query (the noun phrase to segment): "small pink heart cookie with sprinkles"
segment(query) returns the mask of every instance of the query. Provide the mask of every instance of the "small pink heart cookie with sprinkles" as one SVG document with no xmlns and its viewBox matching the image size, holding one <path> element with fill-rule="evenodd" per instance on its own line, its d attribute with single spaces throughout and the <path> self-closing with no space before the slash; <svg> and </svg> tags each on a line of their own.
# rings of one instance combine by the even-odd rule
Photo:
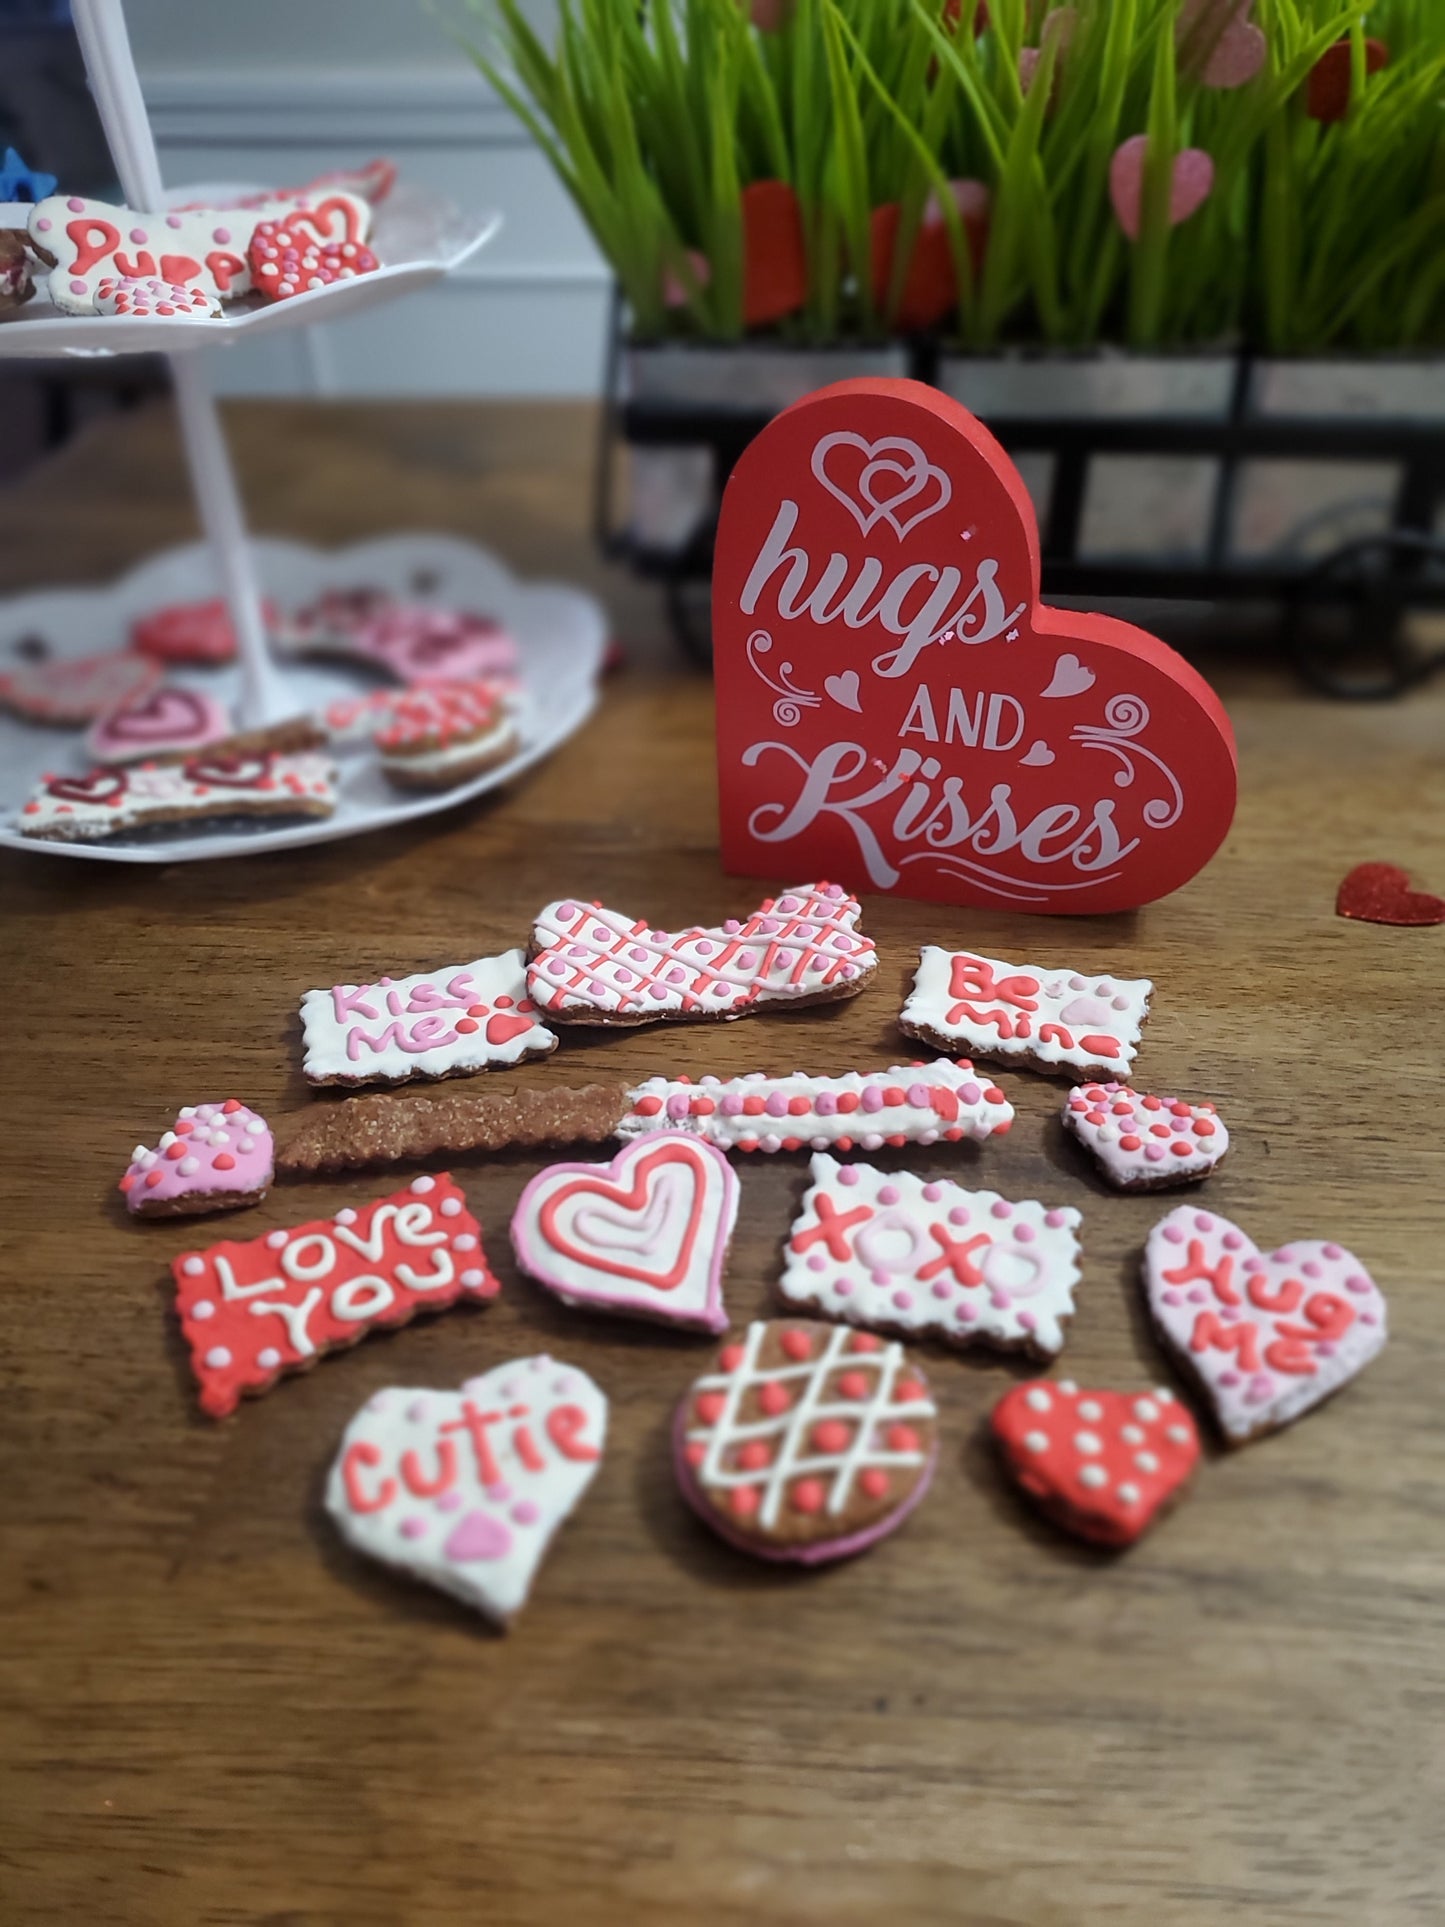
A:
<svg viewBox="0 0 1445 1927">
<path fill-rule="evenodd" d="M 674 1462 L 682 1494 L 698 1516 L 728 1543 L 766 1560 L 817 1564 L 860 1552 L 896 1528 L 925 1495 L 937 1457 L 937 1412 L 924 1375 L 900 1345 L 867 1333 L 792 1319 L 752 1323 L 742 1338 L 722 1345 L 710 1370 L 695 1381 L 678 1408 L 674 1425 Z"/>
<path fill-rule="evenodd" d="M 173 285 L 152 278 L 113 277 L 100 280 L 95 291 L 94 301 L 96 313 L 181 323 L 219 319 L 222 313 L 220 301 L 214 292 L 202 286 Z"/>
<path fill-rule="evenodd" d="M 449 1174 L 419 1175 L 403 1190 L 359 1208 L 345 1207 L 329 1218 L 271 1232 L 246 1242 L 227 1241 L 175 1257 L 170 1268 L 177 1288 L 176 1304 L 205 1414 L 220 1420 L 235 1410 L 242 1397 L 263 1395 L 284 1375 L 310 1369 L 324 1353 L 353 1345 L 374 1329 L 396 1327 L 464 1300 L 489 1301 L 500 1289 L 480 1249 L 481 1228 Z"/>
<path fill-rule="evenodd" d="M 512 1360 L 466 1382 L 459 1392 L 393 1387 L 375 1394 L 349 1424 L 328 1480 L 325 1506 L 342 1535 L 355 1549 L 454 1596 L 504 1629 L 524 1604 L 552 1539 L 584 1495 L 599 1470 L 606 1439 L 608 1403 L 598 1386 L 581 1370 L 543 1355 Z"/>
<path fill-rule="evenodd" d="M 1150 1310 L 1164 1340 L 1208 1397 L 1226 1441 L 1236 1446 L 1291 1423 L 1346 1384 L 1382 1349 L 1387 1336 L 1385 1299 L 1354 1255 L 1333 1242 L 1294 1240 L 1265 1255 L 1227 1219 L 1183 1205 L 1158 1222 L 1148 1236 L 1142 1275 Z"/>
<path fill-rule="evenodd" d="M 566 898 L 546 905 L 536 918 L 528 976 L 529 995 L 546 1016 L 557 1022 L 636 1026 L 655 1022 L 734 1019 L 774 1003 L 801 1006 L 852 998 L 864 988 L 878 966 L 873 942 L 855 929 L 862 905 L 839 885 L 821 882 L 796 887 L 764 901 L 746 920 L 669 932 L 598 903 Z"/>
<path fill-rule="evenodd" d="M 1139 1093 L 1116 1082 L 1073 1087 L 1062 1109 L 1063 1126 L 1092 1153 L 1108 1183 L 1121 1190 L 1163 1189 L 1207 1177 L 1222 1161 L 1229 1147 L 1228 1129 L 1211 1103 L 1192 1104 L 1173 1097 Z"/>
<path fill-rule="evenodd" d="M 233 1098 L 222 1103 L 182 1107 L 172 1128 L 163 1134 L 155 1150 L 138 1144 L 119 1186 L 131 1214 L 149 1217 L 192 1215 L 247 1206 L 263 1201 L 274 1174 L 274 1141 L 265 1119 Z"/>
<path fill-rule="evenodd" d="M 991 1416 L 991 1430 L 1005 1467 L 1023 1491 L 1057 1524 L 1085 1539 L 1117 1549 L 1136 1541 L 1182 1494 L 1200 1459 L 1200 1442 L 1193 1418 L 1166 1388 L 1144 1393 L 1079 1388 L 1071 1379 L 1016 1385 L 1000 1399 Z"/>
</svg>

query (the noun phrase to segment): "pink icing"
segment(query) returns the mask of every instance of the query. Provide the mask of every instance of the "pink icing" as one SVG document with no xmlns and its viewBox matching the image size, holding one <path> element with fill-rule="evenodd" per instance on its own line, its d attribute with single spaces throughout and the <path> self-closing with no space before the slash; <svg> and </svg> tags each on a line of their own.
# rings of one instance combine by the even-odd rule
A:
<svg viewBox="0 0 1445 1927">
<path fill-rule="evenodd" d="M 259 1114 L 231 1099 L 225 1104 L 205 1104 L 181 1109 L 172 1131 L 165 1134 L 160 1145 L 132 1160 L 121 1183 L 129 1211 L 136 1213 L 146 1204 L 163 1204 L 180 1197 L 215 1196 L 216 1208 L 225 1208 L 235 1195 L 266 1190 L 273 1176 L 273 1135 Z M 179 1155 L 170 1155 L 176 1145 L 182 1147 Z"/>
</svg>

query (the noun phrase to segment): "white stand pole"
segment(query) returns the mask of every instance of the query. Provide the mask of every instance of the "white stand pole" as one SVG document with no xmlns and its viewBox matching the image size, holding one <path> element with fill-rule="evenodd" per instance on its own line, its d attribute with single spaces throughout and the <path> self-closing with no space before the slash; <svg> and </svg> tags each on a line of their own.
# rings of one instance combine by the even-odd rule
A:
<svg viewBox="0 0 1445 1927">
<path fill-rule="evenodd" d="M 202 354 L 192 352 L 169 357 L 194 497 L 236 632 L 242 676 L 241 721 L 246 728 L 259 728 L 283 718 L 294 709 L 272 664 L 239 494 Z M 73 19 L 96 103 L 123 191 L 130 206 L 149 211 L 162 206 L 163 190 L 156 152 L 126 30 L 122 0 L 73 0 Z"/>
</svg>

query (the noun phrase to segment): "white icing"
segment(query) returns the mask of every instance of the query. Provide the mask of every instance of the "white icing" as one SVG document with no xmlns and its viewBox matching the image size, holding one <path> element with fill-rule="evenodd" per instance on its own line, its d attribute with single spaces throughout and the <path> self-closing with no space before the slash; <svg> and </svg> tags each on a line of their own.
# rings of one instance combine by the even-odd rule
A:
<svg viewBox="0 0 1445 1927">
<path fill-rule="evenodd" d="M 761 1073 L 725 1080 L 707 1076 L 697 1083 L 653 1077 L 629 1092 L 629 1108 L 614 1133 L 625 1140 L 660 1131 L 686 1131 L 728 1150 L 744 1145 L 765 1152 L 777 1152 L 788 1138 L 816 1149 L 825 1149 L 845 1138 L 865 1150 L 877 1149 L 894 1136 L 925 1145 L 951 1138 L 983 1139 L 1012 1125 L 1014 1109 L 1007 1101 L 990 1102 L 985 1093 L 994 1088 L 987 1075 L 976 1074 L 969 1064 L 940 1059 L 930 1063 L 828 1077 L 798 1073 L 774 1078 Z M 862 1093 L 903 1090 L 905 1103 L 864 1110 Z M 800 1113 L 786 1107 L 791 1099 L 807 1099 L 809 1108 Z M 765 1109 L 752 1113 L 737 1107 L 761 1098 Z M 836 1108 L 839 1097 L 860 1100 L 851 1111 Z M 769 1113 L 767 1101 L 776 1098 L 786 1108 Z M 700 1113 L 691 1107 L 700 1100 L 713 1108 Z"/>
<path fill-rule="evenodd" d="M 901 1030 L 947 1047 L 960 1046 L 993 1060 L 1027 1060 L 1108 1075 L 1132 1064 L 1153 989 L 1151 980 L 1121 980 L 1108 975 L 990 959 L 973 952 L 950 952 L 933 945 L 923 947 L 913 987 L 899 1016 Z M 1082 1045 L 1084 1036 L 1112 1039 L 1114 1051 Z M 1070 1041 L 1040 1033 L 1051 1025 L 1066 1032 Z"/>
<path fill-rule="evenodd" d="M 402 773 L 437 774 L 484 759 L 506 745 L 516 732 L 511 716 L 504 716 L 493 729 L 438 749 L 424 751 L 378 750 L 382 769 Z"/>
<path fill-rule="evenodd" d="M 910 1172 L 886 1173 L 864 1164 L 843 1165 L 824 1153 L 811 1159 L 811 1184 L 789 1236 L 779 1290 L 787 1304 L 861 1326 L 934 1334 L 957 1346 L 980 1341 L 1007 1347 L 1025 1345 L 1052 1358 L 1062 1349 L 1080 1275 L 1077 1209 L 1005 1200 L 993 1191 L 969 1191 L 946 1180 L 925 1180 Z M 842 1221 L 862 1209 L 869 1215 L 846 1226 Z M 830 1223 L 831 1239 L 819 1230 Z"/>
<path fill-rule="evenodd" d="M 153 815 L 181 812 L 189 820 L 247 812 L 259 805 L 278 815 L 292 805 L 297 811 L 335 808 L 335 769 L 327 756 L 318 753 L 278 754 L 243 759 L 248 773 L 266 763 L 267 789 L 250 782 L 227 784 L 212 774 L 204 781 L 191 780 L 189 767 L 209 768 L 204 750 L 191 765 L 169 765 L 93 773 L 90 778 L 62 779 L 94 783 L 100 800 L 89 800 L 73 795 L 54 796 L 46 783 L 39 784 L 15 820 L 23 835 L 44 835 L 62 830 L 68 838 L 96 841 L 142 824 Z"/>
<path fill-rule="evenodd" d="M 873 943 L 855 929 L 861 905 L 838 886 L 820 883 L 794 887 L 765 902 L 744 921 L 672 932 L 656 929 L 625 913 L 567 898 L 547 905 L 537 916 L 528 978 L 530 995 L 542 1010 L 579 1015 L 594 1011 L 650 1022 L 680 1015 L 736 1017 L 764 1003 L 856 993 L 878 961 Z"/>
<path fill-rule="evenodd" d="M 593 1481 L 606 1440 L 608 1401 L 595 1383 L 576 1367 L 557 1380 L 555 1360 L 540 1356 L 509 1361 L 453 1392 L 397 1387 L 375 1397 L 352 1418 L 329 1476 L 325 1506 L 345 1538 L 361 1552 L 408 1572 L 504 1624 L 523 1606 L 550 1541 Z M 483 1433 L 499 1478 L 486 1484 L 462 1411 L 469 1401 L 476 1411 L 499 1414 Z M 443 1443 L 450 1446 L 454 1472 L 449 1488 L 432 1496 L 417 1496 L 405 1483 L 406 1456 L 428 1482 L 440 1476 Z M 371 1511 L 357 1511 L 349 1499 L 344 1468 L 352 1447 L 366 1447 L 365 1462 L 356 1464 L 355 1478 L 369 1501 L 391 1487 L 390 1501 Z M 558 1435 L 549 1430 L 548 1417 L 569 1406 L 581 1417 Z M 598 1456 L 570 1458 L 556 1443 L 559 1435 Z M 517 1426 L 525 1426 L 533 1463 L 518 1448 Z M 461 1556 L 447 1555 L 449 1542 Z"/>
<path fill-rule="evenodd" d="M 1146 1099 L 1146 1095 L 1113 1081 L 1072 1088 L 1062 1108 L 1063 1125 L 1093 1153 L 1109 1182 L 1124 1190 L 1141 1184 L 1153 1187 L 1187 1182 L 1207 1175 L 1222 1159 L 1229 1146 L 1228 1130 L 1211 1106 L 1189 1106 L 1187 1116 L 1176 1116 L 1171 1107 L 1179 1100 L 1169 1097 Z M 1175 1145 L 1188 1144 L 1188 1154 L 1176 1154 Z M 1139 1139 L 1131 1148 L 1124 1148 L 1123 1138 Z M 1088 1090 L 1102 1092 L 1102 1099 L 1089 1099 Z M 1195 1129 L 1201 1122 L 1209 1128 L 1203 1136 Z M 1102 1113 L 1104 1122 L 1090 1121 Z"/>
<path fill-rule="evenodd" d="M 309 990 L 301 1001 L 306 1076 L 313 1080 L 340 1077 L 361 1082 L 383 1082 L 508 1066 L 553 1051 L 558 1038 L 536 1019 L 513 1032 L 516 1021 L 531 1014 L 517 1010 L 527 997 L 524 952 L 516 950 L 387 982 Z M 468 1012 L 484 1005 L 487 1013 L 474 1017 Z M 498 1008 L 499 997 L 511 999 L 509 1006 Z M 458 1019 L 475 1028 L 456 1029 Z"/>
</svg>

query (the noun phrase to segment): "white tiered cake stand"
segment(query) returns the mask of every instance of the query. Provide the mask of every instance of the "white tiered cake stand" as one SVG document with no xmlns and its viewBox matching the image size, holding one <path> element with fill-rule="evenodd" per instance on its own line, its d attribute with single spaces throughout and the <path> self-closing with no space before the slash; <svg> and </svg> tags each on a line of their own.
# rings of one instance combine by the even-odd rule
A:
<svg viewBox="0 0 1445 1927">
<path fill-rule="evenodd" d="M 276 829 L 260 820 L 255 828 L 119 838 L 95 844 L 34 841 L 0 821 L 0 844 L 55 855 L 133 862 L 176 862 L 330 840 L 444 809 L 508 781 L 578 728 L 594 706 L 606 639 L 604 615 L 594 600 L 562 584 L 520 582 L 483 549 L 453 538 L 402 535 L 330 555 L 292 543 L 250 540 L 208 373 L 208 353 L 260 334 L 338 319 L 417 290 L 448 274 L 482 247 L 500 225 L 500 216 L 466 217 L 437 196 L 400 186 L 378 210 L 372 241 L 384 265 L 372 273 L 264 306 L 224 310 L 221 320 L 179 324 L 130 317 L 66 314 L 38 296 L 0 324 L 0 356 L 111 355 L 164 352 L 169 358 L 193 493 L 206 542 L 156 555 L 120 583 L 101 589 L 52 589 L 0 602 L 0 647 L 39 632 L 59 655 L 85 654 L 119 640 L 130 619 L 171 601 L 202 600 L 220 590 L 230 608 L 238 645 L 235 667 L 194 684 L 234 703 L 242 727 L 258 729 L 362 688 L 342 667 L 280 663 L 272 656 L 262 612 L 263 593 L 288 606 L 310 599 L 325 588 L 381 586 L 416 601 L 415 582 L 426 579 L 446 605 L 479 609 L 503 622 L 519 643 L 523 681 L 517 757 L 465 785 L 437 794 L 402 796 L 390 790 L 370 759 L 344 761 L 335 815 Z M 73 0 L 73 19 L 126 203 L 143 210 L 207 199 L 206 189 L 164 190 L 120 0 Z M 78 740 L 0 716 L 0 811 L 12 812 L 42 772 L 78 762 Z M 0 209 L 0 225 L 24 225 L 28 208 Z"/>
</svg>

